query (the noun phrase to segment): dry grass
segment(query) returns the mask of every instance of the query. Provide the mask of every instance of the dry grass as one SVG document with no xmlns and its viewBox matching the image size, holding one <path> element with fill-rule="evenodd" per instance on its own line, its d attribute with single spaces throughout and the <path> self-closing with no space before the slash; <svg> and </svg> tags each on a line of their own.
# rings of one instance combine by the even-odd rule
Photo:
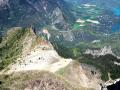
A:
<svg viewBox="0 0 120 90">
<path fill-rule="evenodd" d="M 78 90 L 80 89 L 76 89 L 71 86 L 67 81 L 60 76 L 46 71 L 40 71 L 42 72 L 38 71 L 29 71 L 27 72 L 23 72 L 13 73 L 9 75 L 5 74 L 0 75 L 0 90 L 3 89 L 1 90 L 6 90 L 7 87 L 8 89 L 9 90 L 25 90 L 23 89 L 27 87 L 29 82 L 31 81 L 47 79 L 52 79 L 53 81 L 57 81 L 63 85 L 66 89 L 64 90 Z M 80 90 L 82 90 L 81 88 Z"/>
</svg>

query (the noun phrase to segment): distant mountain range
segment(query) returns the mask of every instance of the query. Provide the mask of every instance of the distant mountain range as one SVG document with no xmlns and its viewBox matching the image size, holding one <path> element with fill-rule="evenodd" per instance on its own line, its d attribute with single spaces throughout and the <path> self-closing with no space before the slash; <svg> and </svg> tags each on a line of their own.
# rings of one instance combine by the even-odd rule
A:
<svg viewBox="0 0 120 90">
<path fill-rule="evenodd" d="M 67 7 L 67 4 L 63 1 L 65 0 L 16 0 L 5 0 L 0 2 L 0 25 L 1 29 L 19 26 L 26 27 L 32 25 L 36 27 L 36 28 L 40 28 L 46 25 L 55 25 L 59 27 L 64 28 L 65 28 L 67 24 L 68 26 L 67 22 L 72 22 L 74 18 L 72 16 L 69 11 L 69 7 Z"/>
</svg>

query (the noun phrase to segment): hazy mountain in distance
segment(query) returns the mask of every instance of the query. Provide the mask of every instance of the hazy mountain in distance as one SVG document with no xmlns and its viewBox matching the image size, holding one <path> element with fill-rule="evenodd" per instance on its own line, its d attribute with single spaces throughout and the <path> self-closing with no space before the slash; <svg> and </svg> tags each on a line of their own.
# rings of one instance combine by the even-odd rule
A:
<svg viewBox="0 0 120 90">
<path fill-rule="evenodd" d="M 0 25 L 1 29 L 4 28 L 10 27 L 21 26 L 23 27 L 32 25 L 36 27 L 37 28 L 43 27 L 45 25 L 60 25 L 59 27 L 65 28 L 65 26 L 69 24 L 66 23 L 71 22 L 72 22 L 74 18 L 72 16 L 69 11 L 69 9 L 67 5 L 64 1 L 65 0 L 1 0 L 0 3 Z"/>
</svg>

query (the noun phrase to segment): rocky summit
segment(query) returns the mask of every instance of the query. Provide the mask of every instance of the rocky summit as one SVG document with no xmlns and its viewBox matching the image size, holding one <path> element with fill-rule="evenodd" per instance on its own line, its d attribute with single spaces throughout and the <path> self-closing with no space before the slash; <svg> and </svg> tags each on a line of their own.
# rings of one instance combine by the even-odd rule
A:
<svg viewBox="0 0 120 90">
<path fill-rule="evenodd" d="M 120 2 L 117 0 L 0 0 L 0 90 L 119 90 L 120 66 Z"/>
<path fill-rule="evenodd" d="M 8 88 L 8 90 L 18 89 L 23 90 L 31 90 L 30 87 L 33 90 L 37 89 L 38 90 L 42 90 L 46 88 L 46 90 L 58 90 L 56 89 L 63 90 L 75 90 L 78 88 L 89 89 L 93 89 L 100 88 L 99 83 L 102 83 L 101 78 L 100 80 L 101 73 L 97 70 L 93 68 L 89 69 L 85 66 L 82 65 L 78 62 L 71 59 L 66 59 L 58 55 L 58 54 L 55 50 L 50 42 L 46 40 L 41 37 L 36 36 L 36 35 L 32 29 L 33 28 L 29 28 L 23 29 L 18 27 L 14 27 L 16 28 L 13 28 L 7 32 L 0 45 L 1 45 L 1 49 L 0 53 L 1 61 L 0 65 L 1 73 L 0 71 L 1 88 L 6 89 L 4 88 Z M 91 73 L 91 69 L 94 72 L 99 72 L 95 74 Z M 14 81 L 15 79 L 16 77 L 18 81 Z M 14 82 L 16 83 L 11 84 L 9 83 Z M 10 41 L 14 39 L 14 41 Z M 8 76 L 7 77 L 7 78 L 4 77 Z"/>
</svg>

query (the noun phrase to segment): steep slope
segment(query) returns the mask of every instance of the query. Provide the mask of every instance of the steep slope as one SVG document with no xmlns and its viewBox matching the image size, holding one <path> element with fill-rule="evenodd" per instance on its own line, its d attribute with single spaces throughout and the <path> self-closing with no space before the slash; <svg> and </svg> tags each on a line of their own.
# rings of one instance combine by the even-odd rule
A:
<svg viewBox="0 0 120 90">
<path fill-rule="evenodd" d="M 56 86 L 55 90 L 58 88 L 60 88 L 60 90 L 63 90 L 62 87 L 66 89 L 64 90 L 83 90 L 87 89 L 94 90 L 99 90 L 100 88 L 99 82 L 100 83 L 102 83 L 100 76 L 101 76 L 99 71 L 95 69 L 93 69 L 94 71 L 92 72 L 98 72 L 98 74 L 95 74 L 91 73 L 92 67 L 90 66 L 91 69 L 87 69 L 88 67 L 83 65 L 83 66 L 75 61 L 75 62 L 71 59 L 65 59 L 58 55 L 57 53 L 50 42 L 46 40 L 41 37 L 36 36 L 36 35 L 32 29 L 32 28 L 23 29 L 21 28 L 13 28 L 7 32 L 6 36 L 2 39 L 0 55 L 1 55 L 1 61 L 0 66 L 1 64 L 1 69 L 0 76 L 1 74 L 0 80 L 1 84 L 0 85 L 1 88 L 4 88 L 5 86 L 11 90 L 18 88 L 20 88 L 20 90 L 26 90 L 26 88 L 29 90 L 30 90 L 31 86 L 33 89 L 31 90 L 34 90 L 34 88 L 41 88 L 42 90 L 41 84 L 43 84 L 45 85 L 44 89 L 47 85 L 51 88 L 52 87 L 48 85 L 50 82 L 54 82 L 52 84 L 55 88 Z M 41 71 L 46 71 L 45 75 L 48 75 L 42 79 L 39 75 L 39 74 L 44 76 L 44 72 Z M 55 74 L 55 75 L 53 78 L 48 76 L 52 74 L 48 73 L 51 72 Z M 59 83 L 59 79 L 55 80 L 55 78 L 59 78 L 60 77 L 62 78 Z M 45 82 L 46 83 L 41 83 L 41 81 Z M 55 83 L 57 83 L 58 86 L 57 87 Z M 8 81 L 4 83 L 3 84 L 4 81 Z M 11 82 L 14 82 L 12 85 Z M 26 83 L 30 83 L 29 85 Z M 67 85 L 64 83 L 68 83 Z M 18 77 L 21 76 L 21 78 Z M 89 84 L 86 83 L 90 82 L 89 83 Z M 27 77 L 26 79 L 24 78 Z"/>
<path fill-rule="evenodd" d="M 86 64 L 81 63 L 81 64 L 75 61 L 71 63 L 70 63 L 67 67 L 63 68 L 56 72 L 59 74 L 63 76 L 69 83 L 75 87 L 80 89 L 81 90 L 83 89 L 80 87 L 83 87 L 89 90 L 100 90 L 101 86 L 100 88 L 100 83 L 102 83 L 104 82 L 100 79 L 101 75 L 100 71 L 98 70 L 94 67 L 90 66 Z"/>
<path fill-rule="evenodd" d="M 30 28 L 23 30 L 18 29 L 14 28 L 17 30 L 8 31 L 7 36 L 6 35 L 6 40 L 3 39 L 3 42 L 1 44 L 1 55 L 2 53 L 1 60 L 1 69 L 3 69 L 9 65 L 11 66 L 7 67 L 10 68 L 10 72 L 15 71 L 33 70 L 42 70 L 47 69 L 54 72 L 59 69 L 59 68 L 64 67 L 71 62 L 71 59 L 64 59 L 59 56 L 53 48 L 51 44 L 47 41 L 41 38 L 37 37 L 31 28 Z M 22 33 L 21 36 L 19 36 L 20 32 Z M 20 51 L 18 53 L 17 55 L 17 51 Z M 6 52 L 4 51 L 9 50 Z M 14 65 L 11 65 L 12 63 Z M 8 45 L 11 44 L 13 45 Z M 13 40 L 14 38 L 14 42 Z M 5 50 L 4 48 L 5 46 Z M 16 51 L 14 51 L 15 49 Z"/>
<path fill-rule="evenodd" d="M 15 62 L 16 58 L 17 58 L 21 55 L 23 47 L 23 40 L 24 40 L 26 35 L 28 34 L 29 36 L 28 32 L 30 32 L 26 29 L 22 29 L 21 31 L 21 28 L 17 27 L 19 28 L 13 28 L 6 33 L 5 37 L 2 38 L 2 42 L 0 44 L 0 62 L 1 60 L 0 65 L 0 69 L 2 70 L 3 69 L 11 63 Z"/>
</svg>

